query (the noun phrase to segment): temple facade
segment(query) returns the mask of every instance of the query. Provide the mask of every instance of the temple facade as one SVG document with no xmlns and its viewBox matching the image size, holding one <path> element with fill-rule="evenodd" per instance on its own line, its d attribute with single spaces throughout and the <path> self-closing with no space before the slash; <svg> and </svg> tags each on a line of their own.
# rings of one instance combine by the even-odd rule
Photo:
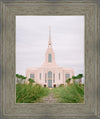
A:
<svg viewBox="0 0 100 119">
<path fill-rule="evenodd" d="M 32 67 L 33 68 L 28 68 L 26 71 L 26 77 L 27 77 L 26 81 L 28 84 L 28 80 L 29 78 L 34 79 L 35 82 L 43 86 L 44 87 L 48 87 L 50 88 L 57 87 L 61 84 L 65 85 L 66 83 L 66 81 L 69 77 L 70 79 L 74 74 L 74 70 L 71 68 L 59 67 L 56 63 L 55 58 L 55 54 L 52 47 L 51 36 L 51 29 L 49 26 L 49 36 L 48 47 L 45 54 L 45 61 L 40 67 L 36 68 Z M 69 82 L 71 83 L 74 81 L 72 80 Z"/>
</svg>

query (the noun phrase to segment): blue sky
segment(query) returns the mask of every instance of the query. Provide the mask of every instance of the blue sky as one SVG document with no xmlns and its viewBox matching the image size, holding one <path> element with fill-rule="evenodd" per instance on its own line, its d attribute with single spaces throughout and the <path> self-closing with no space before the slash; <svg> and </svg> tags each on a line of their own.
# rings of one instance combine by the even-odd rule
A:
<svg viewBox="0 0 100 119">
<path fill-rule="evenodd" d="M 45 57 L 45 53 L 48 46 L 49 34 L 49 26 L 51 26 L 51 36 L 52 44 L 55 54 L 55 59 L 57 64 L 61 67 L 72 67 L 74 70 L 76 75 L 80 73 L 84 74 L 84 16 L 16 16 L 16 73 L 20 74 L 25 75 L 26 69 L 30 67 L 39 67 L 44 63 Z"/>
</svg>

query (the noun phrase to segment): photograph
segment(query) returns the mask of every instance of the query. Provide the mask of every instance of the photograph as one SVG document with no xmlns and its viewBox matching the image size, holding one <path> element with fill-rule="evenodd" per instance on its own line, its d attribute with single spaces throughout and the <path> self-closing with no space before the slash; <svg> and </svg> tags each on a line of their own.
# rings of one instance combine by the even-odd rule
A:
<svg viewBox="0 0 100 119">
<path fill-rule="evenodd" d="M 16 86 L 16 103 L 71 103 L 84 103 L 84 93 L 85 77 L 84 73 L 85 68 L 84 51 L 85 44 L 84 42 L 85 20 L 84 16 L 80 15 L 81 16 L 68 15 L 70 16 L 16 16 L 16 71 L 16 78 L 15 82 Z"/>
</svg>

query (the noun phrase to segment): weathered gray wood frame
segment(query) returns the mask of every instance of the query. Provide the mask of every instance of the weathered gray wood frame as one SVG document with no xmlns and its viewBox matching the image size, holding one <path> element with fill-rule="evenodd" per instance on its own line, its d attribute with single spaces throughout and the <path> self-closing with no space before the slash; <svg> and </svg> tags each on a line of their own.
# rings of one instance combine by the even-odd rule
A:
<svg viewBox="0 0 100 119">
<path fill-rule="evenodd" d="M 100 96 L 99 92 L 100 94 L 99 65 L 99 33 L 98 35 L 99 27 L 99 12 L 98 14 L 99 6 L 99 2 L 96 0 L 92 0 L 84 1 L 80 0 L 76 1 L 69 0 L 59 1 L 56 0 L 52 1 L 46 0 L 48 1 L 24 1 L 26 0 L 18 1 L 12 1 L 8 0 L 6 1 L 2 1 L 1 4 L 1 31 L 0 29 L 1 37 L 1 73 L 0 83 L 1 91 L 1 117 L 4 118 L 8 117 L 11 118 L 34 118 L 74 118 L 93 118 L 97 119 L 100 118 L 100 100 L 99 102 Z M 15 93 L 15 76 L 16 70 L 15 72 L 16 63 L 15 59 L 16 55 L 16 38 L 15 40 L 16 32 L 16 23 L 15 25 L 16 18 L 15 20 L 16 15 L 84 15 L 85 17 L 85 36 L 84 40 L 85 44 L 85 103 L 83 104 L 63 104 L 65 103 L 59 104 L 61 103 L 55 104 L 17 104 L 15 101 L 16 96 Z"/>
</svg>

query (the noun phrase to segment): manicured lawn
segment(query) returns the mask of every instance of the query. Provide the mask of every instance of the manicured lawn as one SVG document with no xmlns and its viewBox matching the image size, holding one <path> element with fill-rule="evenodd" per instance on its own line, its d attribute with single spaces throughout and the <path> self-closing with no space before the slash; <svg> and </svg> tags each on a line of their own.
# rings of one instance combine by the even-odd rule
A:
<svg viewBox="0 0 100 119">
<path fill-rule="evenodd" d="M 48 88 L 44 88 L 42 87 L 38 84 L 34 85 L 30 84 L 17 84 L 16 87 L 16 103 L 35 103 L 39 101 L 43 96 L 47 96 L 49 93 L 49 89 Z"/>
<path fill-rule="evenodd" d="M 67 87 L 65 86 L 60 87 L 56 88 L 53 88 L 52 91 L 55 95 L 56 99 L 57 97 L 59 101 L 59 103 L 84 103 L 84 85 L 72 84 L 68 85 Z"/>
</svg>

